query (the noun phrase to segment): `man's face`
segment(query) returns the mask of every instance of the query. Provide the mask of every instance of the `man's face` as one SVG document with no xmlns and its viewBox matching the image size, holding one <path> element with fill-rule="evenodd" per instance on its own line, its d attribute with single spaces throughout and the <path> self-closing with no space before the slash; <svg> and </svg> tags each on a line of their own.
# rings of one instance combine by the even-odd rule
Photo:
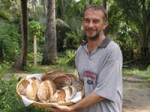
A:
<svg viewBox="0 0 150 112">
<path fill-rule="evenodd" d="M 102 11 L 98 10 L 94 11 L 96 10 L 91 9 L 87 9 L 84 14 L 84 17 L 82 22 L 83 26 L 83 31 L 84 29 L 85 35 L 86 35 L 88 39 L 92 40 L 96 40 L 106 27 L 107 25 L 107 21 L 106 23 L 103 19 L 104 15 Z"/>
</svg>

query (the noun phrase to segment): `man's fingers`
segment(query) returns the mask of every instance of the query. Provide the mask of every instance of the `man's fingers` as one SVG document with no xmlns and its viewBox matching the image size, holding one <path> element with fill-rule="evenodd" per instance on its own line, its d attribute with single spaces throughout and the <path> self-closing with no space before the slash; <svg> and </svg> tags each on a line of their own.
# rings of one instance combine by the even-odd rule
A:
<svg viewBox="0 0 150 112">
<path fill-rule="evenodd" d="M 49 106 L 47 109 L 53 112 L 58 112 L 60 110 L 60 106 L 56 103 L 52 103 L 50 108 Z"/>
<path fill-rule="evenodd" d="M 59 109 L 60 107 L 61 106 L 57 103 L 52 103 L 51 106 L 52 108 L 56 108 Z"/>
<path fill-rule="evenodd" d="M 51 103 L 51 106 L 46 108 L 47 109 L 53 112 L 71 112 L 71 110 L 66 106 L 62 106 L 57 103 Z"/>
</svg>

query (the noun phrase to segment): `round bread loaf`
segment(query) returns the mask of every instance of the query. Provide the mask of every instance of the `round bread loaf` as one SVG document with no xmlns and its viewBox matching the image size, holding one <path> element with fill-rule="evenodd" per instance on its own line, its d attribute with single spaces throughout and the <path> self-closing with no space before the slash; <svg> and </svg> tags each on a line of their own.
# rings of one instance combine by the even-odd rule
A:
<svg viewBox="0 0 150 112">
<path fill-rule="evenodd" d="M 62 76 L 66 73 L 64 71 L 56 70 L 55 71 L 51 71 L 44 74 L 42 78 L 42 80 L 52 80 L 56 78 L 57 77 Z"/>
<path fill-rule="evenodd" d="M 33 78 L 23 80 L 18 87 L 18 90 L 21 95 L 25 95 L 26 93 L 26 87 L 31 83 L 33 83 L 31 82 L 37 79 L 35 77 L 31 77 Z"/>
<path fill-rule="evenodd" d="M 63 76 L 59 76 L 53 79 L 53 81 L 56 85 L 57 89 L 60 89 L 65 86 L 69 86 L 73 83 L 72 82 L 71 78 L 66 75 L 61 75 Z"/>
<path fill-rule="evenodd" d="M 41 80 L 38 79 L 34 80 L 26 87 L 26 92 L 25 90 L 27 98 L 31 100 L 37 101 L 38 100 L 37 96 L 37 92 L 40 84 L 41 82 Z"/>
<path fill-rule="evenodd" d="M 78 83 L 78 80 L 76 76 L 72 74 L 66 74 L 68 73 L 65 74 L 61 76 L 55 77 L 53 80 L 54 84 L 55 83 L 57 87 L 57 89 L 59 89 L 65 86 L 70 86 L 76 83 L 77 81 Z"/>
<path fill-rule="evenodd" d="M 25 94 L 25 90 L 28 85 L 30 82 L 27 80 L 23 80 L 21 84 L 18 86 L 18 90 L 21 95 L 24 95 Z"/>
<path fill-rule="evenodd" d="M 38 89 L 37 95 L 38 99 L 42 102 L 49 102 L 49 101 L 56 91 L 56 85 L 52 82 L 54 81 L 48 80 L 44 80 L 46 81 L 43 81 L 40 85 Z"/>
<path fill-rule="evenodd" d="M 51 100 L 52 102 L 56 102 L 61 103 L 66 102 L 70 100 L 75 96 L 76 92 L 77 92 L 75 87 L 73 86 L 66 86 L 61 89 L 56 91 L 56 92 L 52 98 Z"/>
</svg>

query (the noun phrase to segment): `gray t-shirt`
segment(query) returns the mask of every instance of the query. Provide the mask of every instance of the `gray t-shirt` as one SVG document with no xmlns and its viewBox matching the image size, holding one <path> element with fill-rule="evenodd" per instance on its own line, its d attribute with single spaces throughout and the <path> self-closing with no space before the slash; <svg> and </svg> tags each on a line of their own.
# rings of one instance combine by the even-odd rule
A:
<svg viewBox="0 0 150 112">
<path fill-rule="evenodd" d="M 122 64 L 123 60 L 122 59 L 122 55 L 121 51 L 119 47 L 115 42 L 108 38 L 106 38 L 101 45 L 96 48 L 91 54 L 89 54 L 87 48 L 87 44 L 81 45 L 78 49 L 76 53 L 76 57 L 75 62 L 77 70 L 78 70 L 79 76 L 84 82 L 85 95 L 86 97 L 89 93 L 93 92 L 97 95 L 104 97 L 105 99 L 96 104 L 89 107 L 81 110 L 77 112 L 122 112 Z"/>
</svg>

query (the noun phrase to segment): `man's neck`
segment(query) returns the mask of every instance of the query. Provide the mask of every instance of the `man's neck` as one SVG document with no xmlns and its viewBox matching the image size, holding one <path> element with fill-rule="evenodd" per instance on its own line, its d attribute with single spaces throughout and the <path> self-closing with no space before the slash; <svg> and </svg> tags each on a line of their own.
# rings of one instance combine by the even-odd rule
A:
<svg viewBox="0 0 150 112">
<path fill-rule="evenodd" d="M 96 40 L 88 40 L 87 46 L 88 48 L 89 53 L 93 53 L 91 52 L 98 47 L 98 46 L 102 44 L 103 40 L 107 37 L 104 35 L 100 35 L 98 39 Z"/>
</svg>

